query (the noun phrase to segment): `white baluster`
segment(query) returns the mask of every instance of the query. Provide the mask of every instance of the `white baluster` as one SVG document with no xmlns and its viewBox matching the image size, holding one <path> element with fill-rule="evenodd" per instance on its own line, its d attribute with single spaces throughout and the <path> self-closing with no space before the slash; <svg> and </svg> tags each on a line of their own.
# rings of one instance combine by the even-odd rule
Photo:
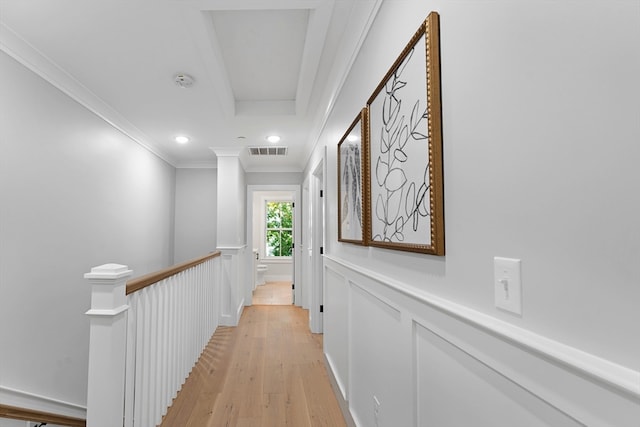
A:
<svg viewBox="0 0 640 427">
<path fill-rule="evenodd" d="M 154 285 L 155 289 L 157 309 L 157 334 L 156 357 L 156 387 L 155 396 L 156 408 L 154 412 L 154 421 L 156 425 L 160 423 L 162 414 L 164 410 L 164 345 L 163 341 L 164 335 L 164 311 L 163 290 L 164 286 L 171 281 L 171 277 Z"/>
<path fill-rule="evenodd" d="M 186 352 L 187 334 L 186 325 L 188 306 L 187 289 L 181 278 L 180 283 L 180 306 L 179 321 L 178 325 L 180 332 L 179 357 L 179 380 L 182 385 L 184 381 L 184 367 L 186 363 Z"/>
<path fill-rule="evenodd" d="M 135 377 L 136 365 L 137 321 L 138 303 L 137 292 L 127 296 L 127 301 L 129 306 L 129 310 L 127 314 L 127 335 L 126 358 L 125 381 L 125 396 L 124 400 L 125 404 L 124 413 L 125 420 L 124 427 L 133 427 L 134 421 Z"/>
<path fill-rule="evenodd" d="M 127 345 L 125 363 L 127 376 L 123 381 L 124 421 L 125 427 L 145 427 L 159 424 L 210 339 L 219 324 L 220 281 L 221 265 L 220 258 L 216 257 L 138 291 L 123 300 L 131 306 L 128 318 L 124 326 Z"/>
<path fill-rule="evenodd" d="M 157 410 L 158 380 L 158 333 L 159 311 L 157 291 L 154 291 L 153 287 L 149 287 L 151 295 L 152 309 L 152 315 L 150 329 L 151 341 L 150 345 L 151 357 L 151 372 L 149 396 L 150 406 L 150 420 L 155 426 L 155 421 Z"/>
<path fill-rule="evenodd" d="M 162 383 L 160 404 L 161 410 L 161 416 L 166 413 L 166 408 L 169 406 L 170 402 L 168 394 L 169 386 L 168 381 L 169 361 L 168 350 L 169 352 L 168 335 L 168 289 L 175 284 L 168 280 L 163 286 L 161 290 L 162 312 L 162 338 L 161 342 L 162 370 Z"/>
<path fill-rule="evenodd" d="M 210 260 L 209 267 L 209 276 L 208 280 L 209 288 L 209 298 L 208 311 L 210 315 L 210 319 L 211 331 L 210 335 L 212 336 L 215 331 L 217 327 L 218 321 L 218 315 L 216 303 L 216 297 L 215 290 L 217 285 L 215 275 L 215 267 L 219 259 L 220 258 L 215 258 Z"/>
<path fill-rule="evenodd" d="M 171 344 L 169 349 L 170 355 L 170 373 L 171 387 L 174 391 L 171 398 L 175 398 L 178 389 L 180 385 L 177 376 L 177 353 L 178 349 L 177 336 L 177 329 L 176 325 L 178 317 L 177 316 L 177 296 L 178 288 L 177 283 L 171 287 L 170 294 L 170 340 Z"/>
<path fill-rule="evenodd" d="M 196 360 L 200 356 L 202 347 L 203 335 L 204 335 L 202 315 L 204 311 L 202 309 L 203 302 L 201 270 L 200 266 L 197 266 L 194 270 L 194 279 L 197 296 L 197 314 L 196 319 L 197 341 L 198 345 L 195 346 L 196 352 Z"/>
<path fill-rule="evenodd" d="M 193 325 L 193 318 L 189 309 L 186 325 L 186 338 L 187 338 L 185 346 L 186 352 L 186 357 L 185 364 L 183 372 L 188 372 L 192 364 Z M 193 293 L 193 289 L 190 283 L 187 283 L 186 285 L 188 297 L 187 298 L 189 308 L 192 309 L 194 306 L 195 299 Z"/>
<path fill-rule="evenodd" d="M 136 339 L 135 348 L 136 348 L 134 392 L 134 426 L 140 426 L 140 423 L 143 417 L 143 405 L 140 399 L 143 388 L 144 368 L 144 351 L 143 347 L 144 341 L 144 325 L 145 311 L 143 290 L 135 293 L 136 311 Z"/>
<path fill-rule="evenodd" d="M 144 427 L 152 424 L 152 417 L 153 403 L 151 398 L 153 387 L 153 352 L 152 348 L 153 342 L 153 329 L 154 311 L 152 295 L 149 287 L 144 289 L 145 305 L 145 328 L 144 351 L 144 361 L 145 365 L 144 372 L 144 383 L 142 393 L 144 409 L 144 417 L 141 426 Z"/>
</svg>

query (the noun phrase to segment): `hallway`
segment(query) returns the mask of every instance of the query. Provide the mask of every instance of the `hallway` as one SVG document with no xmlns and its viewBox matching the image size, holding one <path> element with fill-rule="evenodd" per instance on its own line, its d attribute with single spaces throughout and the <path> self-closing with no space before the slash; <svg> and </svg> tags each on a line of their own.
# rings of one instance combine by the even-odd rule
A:
<svg viewBox="0 0 640 427">
<path fill-rule="evenodd" d="M 163 420 L 162 427 L 189 426 L 249 426 L 253 427 L 282 426 L 346 426 L 329 381 L 323 360 L 322 347 L 322 336 L 308 333 L 308 311 L 289 305 L 262 305 L 246 307 L 237 328 L 227 327 L 218 328 L 174 403 Z"/>
<path fill-rule="evenodd" d="M 292 286 L 291 282 L 285 281 L 280 281 L 278 282 L 268 282 L 263 285 L 258 286 L 253 292 L 253 296 L 252 305 L 292 305 Z"/>
</svg>

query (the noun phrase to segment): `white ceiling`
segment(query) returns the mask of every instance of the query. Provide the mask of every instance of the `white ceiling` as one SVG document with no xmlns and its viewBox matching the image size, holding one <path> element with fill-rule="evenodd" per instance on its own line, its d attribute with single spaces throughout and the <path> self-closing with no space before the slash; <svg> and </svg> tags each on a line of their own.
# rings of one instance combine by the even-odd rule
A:
<svg viewBox="0 0 640 427">
<path fill-rule="evenodd" d="M 214 149 L 239 150 L 247 171 L 301 171 L 326 120 L 328 112 L 382 0 L 4 0 L 0 0 L 0 49 L 42 76 L 135 140 L 177 167 L 194 167 L 215 165 Z M 275 157 L 249 157 L 247 147 L 270 145 L 265 138 L 273 133 L 283 137 L 277 145 L 288 146 L 288 155 Z M 180 72 L 195 78 L 195 84 L 189 89 L 177 87 L 173 77 Z M 187 145 L 178 145 L 172 139 L 179 134 L 187 135 L 192 139 Z"/>
</svg>

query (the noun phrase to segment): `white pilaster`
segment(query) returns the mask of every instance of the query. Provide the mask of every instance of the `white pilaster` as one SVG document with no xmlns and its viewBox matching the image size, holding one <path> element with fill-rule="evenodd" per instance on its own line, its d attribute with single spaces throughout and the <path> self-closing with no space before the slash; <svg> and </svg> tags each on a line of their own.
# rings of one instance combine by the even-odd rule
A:
<svg viewBox="0 0 640 427">
<path fill-rule="evenodd" d="M 245 301 L 244 285 L 245 281 L 245 274 L 248 270 L 245 265 L 246 259 L 245 253 L 247 245 L 235 247 L 218 247 L 221 253 L 221 273 L 220 324 L 227 326 L 237 326 L 244 307 Z"/>
<path fill-rule="evenodd" d="M 217 195 L 217 235 L 218 249 L 221 253 L 221 274 L 220 325 L 236 326 L 238 322 L 244 306 L 245 296 L 244 287 L 246 271 L 252 271 L 253 265 L 247 263 L 246 248 L 246 196 L 245 171 L 242 164 L 242 151 L 238 149 L 212 148 L 217 157 L 218 182 Z"/>
<path fill-rule="evenodd" d="M 246 244 L 244 233 L 245 231 L 246 201 L 245 171 L 241 161 L 241 153 L 239 149 L 213 149 L 217 157 L 217 169 L 218 173 L 217 186 L 217 238 L 218 246 L 225 247 L 235 247 Z"/>
<path fill-rule="evenodd" d="M 126 265 L 112 264 L 106 264 L 92 268 L 91 272 L 84 275 L 92 286 L 91 309 L 85 313 L 90 317 L 90 342 L 87 405 L 87 425 L 93 427 L 110 427 L 123 425 L 126 339 L 126 313 L 128 309 L 126 298 L 126 281 L 133 274 Z"/>
</svg>

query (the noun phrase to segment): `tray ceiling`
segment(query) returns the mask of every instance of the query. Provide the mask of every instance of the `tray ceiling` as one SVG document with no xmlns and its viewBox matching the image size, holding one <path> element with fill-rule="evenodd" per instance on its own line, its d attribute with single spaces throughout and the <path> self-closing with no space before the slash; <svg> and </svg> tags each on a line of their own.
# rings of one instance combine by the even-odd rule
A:
<svg viewBox="0 0 640 427">
<path fill-rule="evenodd" d="M 0 49 L 55 85 L 132 138 L 177 167 L 215 166 L 214 149 L 234 147 L 248 153 L 247 147 L 265 144 L 266 135 L 278 134 L 289 155 L 276 158 L 245 157 L 243 161 L 247 170 L 302 170 L 336 95 L 382 0 L 155 0 L 92 2 L 84 0 L 3 0 L 0 4 Z M 194 77 L 194 86 L 183 90 L 173 82 L 180 72 Z M 176 134 L 187 134 L 192 141 L 179 147 L 172 139 Z"/>
</svg>

